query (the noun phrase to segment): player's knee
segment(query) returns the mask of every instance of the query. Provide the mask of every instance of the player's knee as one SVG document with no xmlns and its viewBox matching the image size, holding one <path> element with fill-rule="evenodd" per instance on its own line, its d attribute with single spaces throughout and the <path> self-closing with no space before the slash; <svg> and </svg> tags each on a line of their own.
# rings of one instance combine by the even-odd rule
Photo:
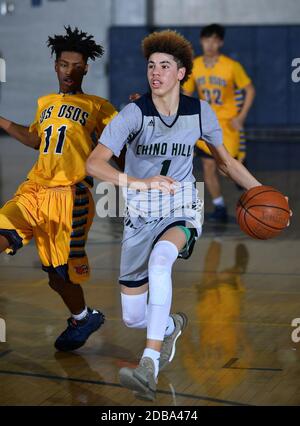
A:
<svg viewBox="0 0 300 426">
<path fill-rule="evenodd" d="M 123 310 L 122 318 L 124 323 L 126 327 L 133 328 L 143 328 L 142 325 L 144 324 L 145 320 L 146 319 L 144 314 L 141 312 L 130 312 L 126 311 L 125 313 Z"/>
<path fill-rule="evenodd" d="M 0 235 L 0 252 L 2 252 L 10 247 L 10 243 L 6 237 L 2 235 Z"/>
<path fill-rule="evenodd" d="M 171 268 L 173 263 L 178 255 L 178 250 L 176 246 L 171 241 L 162 240 L 155 244 L 150 256 L 148 266 L 149 271 L 157 274 L 167 272 L 171 272 Z"/>
<path fill-rule="evenodd" d="M 0 252 L 1 252 L 9 248 L 11 249 L 11 253 L 9 254 L 15 254 L 19 249 L 23 247 L 23 241 L 22 239 L 15 229 L 5 229 L 4 225 L 4 229 L 1 229 L 0 234 Z M 5 215 L 1 214 L 0 215 L 0 223 L 5 224 L 7 223 L 7 219 Z"/>
<path fill-rule="evenodd" d="M 145 293 L 134 295 L 130 295 L 122 293 L 121 294 L 122 314 L 122 318 L 124 323 L 127 327 L 134 328 L 145 328 L 147 325 L 147 300 L 148 292 L 146 291 Z"/>
<path fill-rule="evenodd" d="M 149 260 L 149 268 L 158 269 L 156 270 L 162 269 L 166 269 L 168 266 L 168 254 L 167 249 L 160 243 L 162 242 L 158 242 L 154 247 L 151 253 Z"/>
<path fill-rule="evenodd" d="M 48 285 L 49 283 L 50 288 L 57 292 L 60 292 L 65 285 L 65 280 L 55 272 L 48 272 L 49 281 Z"/>
</svg>

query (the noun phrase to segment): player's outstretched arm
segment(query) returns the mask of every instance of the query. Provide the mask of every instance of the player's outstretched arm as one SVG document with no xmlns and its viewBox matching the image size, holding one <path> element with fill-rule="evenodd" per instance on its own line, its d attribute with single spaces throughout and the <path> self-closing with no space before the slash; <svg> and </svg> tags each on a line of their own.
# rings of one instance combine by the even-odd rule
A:
<svg viewBox="0 0 300 426">
<path fill-rule="evenodd" d="M 20 142 L 25 145 L 33 148 L 36 149 L 39 147 L 40 143 L 40 139 L 36 132 L 29 132 L 29 127 L 23 126 L 6 119 L 2 117 L 0 117 L 0 128 L 1 128 L 6 131 L 9 135 L 16 139 Z"/>
<path fill-rule="evenodd" d="M 223 145 L 217 146 L 217 147 L 210 144 L 207 144 L 212 154 L 216 161 L 218 167 L 220 171 L 230 178 L 235 182 L 247 190 L 251 188 L 256 186 L 260 186 L 261 184 L 245 167 L 245 166 L 231 156 Z"/>
<path fill-rule="evenodd" d="M 93 150 L 88 159 L 86 165 L 87 174 L 105 182 L 110 182 L 118 186 L 127 187 L 138 190 L 157 189 L 161 190 L 164 192 L 173 192 L 174 189 L 172 185 L 175 183 L 175 180 L 167 176 L 156 176 L 144 179 L 132 177 L 126 174 L 121 172 L 108 163 L 113 156 L 113 152 L 109 148 L 99 143 L 98 146 Z"/>
<path fill-rule="evenodd" d="M 86 168 L 88 174 L 100 180 L 113 183 L 114 185 L 121 186 L 126 186 L 126 174 L 122 173 L 110 164 L 109 162 L 113 156 L 113 152 L 108 148 L 104 145 L 98 144 L 87 159 Z"/>
</svg>

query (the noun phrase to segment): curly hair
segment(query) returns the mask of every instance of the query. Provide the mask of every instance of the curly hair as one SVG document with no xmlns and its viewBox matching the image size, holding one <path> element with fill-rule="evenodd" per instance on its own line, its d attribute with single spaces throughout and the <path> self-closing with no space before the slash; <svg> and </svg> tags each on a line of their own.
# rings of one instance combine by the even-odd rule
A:
<svg viewBox="0 0 300 426">
<path fill-rule="evenodd" d="M 178 67 L 185 67 L 186 71 L 185 75 L 181 83 L 182 84 L 187 80 L 192 71 L 193 65 L 193 49 L 191 43 L 183 36 L 179 33 L 175 31 L 171 30 L 165 30 L 158 32 L 154 32 L 144 38 L 142 42 L 142 47 L 144 56 L 148 60 L 150 56 L 154 53 L 166 53 L 172 55 L 177 63 Z"/>
<path fill-rule="evenodd" d="M 83 54 L 86 63 L 88 59 L 94 60 L 98 57 L 102 56 L 104 52 L 104 48 L 100 45 L 95 43 L 92 35 L 87 35 L 87 33 L 79 30 L 76 26 L 73 31 L 70 26 L 66 26 L 68 27 L 64 27 L 66 31 L 66 35 L 54 35 L 54 37 L 48 37 L 47 46 L 51 48 L 51 56 L 55 53 L 57 61 L 63 51 L 71 51 Z"/>
</svg>

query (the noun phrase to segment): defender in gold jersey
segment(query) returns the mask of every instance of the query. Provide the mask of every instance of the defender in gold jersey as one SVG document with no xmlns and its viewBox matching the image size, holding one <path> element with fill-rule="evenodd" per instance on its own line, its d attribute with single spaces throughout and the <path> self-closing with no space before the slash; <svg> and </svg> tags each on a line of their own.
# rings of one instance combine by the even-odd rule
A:
<svg viewBox="0 0 300 426">
<path fill-rule="evenodd" d="M 188 81 L 184 84 L 183 89 L 186 94 L 191 96 L 196 89 L 199 97 L 209 102 L 217 117 L 223 132 L 223 142 L 226 148 L 233 157 L 242 161 L 244 157 L 243 152 L 244 146 L 240 133 L 254 99 L 255 93 L 254 86 L 241 64 L 224 55 L 220 51 L 223 45 L 225 32 L 224 27 L 216 24 L 212 24 L 202 29 L 200 36 L 200 41 L 203 51 L 203 56 L 196 57 L 194 61 L 192 73 Z M 227 213 L 219 182 L 216 163 L 204 141 L 200 141 L 196 144 L 199 149 L 197 152 L 202 158 L 204 174 L 204 180 L 211 195 L 215 210 L 208 218 L 212 221 L 227 222 Z M 238 103 L 236 97 L 237 90 L 244 92 L 244 100 L 241 109 Z"/>
<path fill-rule="evenodd" d="M 65 351 L 76 349 L 83 345 L 91 333 L 97 330 L 104 323 L 104 315 L 99 311 L 87 308 L 81 284 L 89 277 L 89 265 L 85 250 L 86 239 L 94 216 L 94 205 L 89 188 L 92 184 L 92 178 L 86 177 L 85 162 L 96 144 L 104 127 L 117 113 L 113 106 L 106 100 L 99 97 L 83 93 L 81 86 L 83 78 L 88 70 L 88 59 L 94 60 L 103 54 L 102 46 L 96 44 L 92 37 L 77 29 L 66 28 L 66 34 L 49 37 L 48 45 L 56 55 L 55 68 L 59 83 L 59 93 L 55 93 L 39 98 L 35 119 L 31 127 L 25 127 L 0 117 L 0 126 L 9 134 L 25 145 L 39 150 L 39 157 L 29 174 L 26 181 L 19 187 L 14 197 L 0 209 L 0 250 L 13 254 L 34 237 L 43 269 L 49 274 L 49 284 L 62 298 L 72 315 L 68 322 L 68 327 L 58 338 L 55 343 L 56 349 Z"/>
</svg>

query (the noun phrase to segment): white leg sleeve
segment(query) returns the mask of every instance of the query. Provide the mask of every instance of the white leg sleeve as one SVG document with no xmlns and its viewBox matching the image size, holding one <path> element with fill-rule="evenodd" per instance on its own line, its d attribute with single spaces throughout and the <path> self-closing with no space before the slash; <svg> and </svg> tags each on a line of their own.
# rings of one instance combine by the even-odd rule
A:
<svg viewBox="0 0 300 426">
<path fill-rule="evenodd" d="M 129 295 L 121 293 L 121 300 L 123 321 L 127 327 L 134 328 L 147 328 L 147 302 L 148 290 L 145 293 L 137 295 Z"/>
<path fill-rule="evenodd" d="M 154 247 L 150 256 L 148 268 L 149 276 L 149 297 L 148 314 L 147 337 L 148 339 L 159 340 L 163 341 L 168 321 L 171 306 L 172 296 L 172 283 L 171 276 L 173 263 L 174 263 L 178 256 L 178 249 L 174 244 L 168 241 L 159 241 Z"/>
</svg>

